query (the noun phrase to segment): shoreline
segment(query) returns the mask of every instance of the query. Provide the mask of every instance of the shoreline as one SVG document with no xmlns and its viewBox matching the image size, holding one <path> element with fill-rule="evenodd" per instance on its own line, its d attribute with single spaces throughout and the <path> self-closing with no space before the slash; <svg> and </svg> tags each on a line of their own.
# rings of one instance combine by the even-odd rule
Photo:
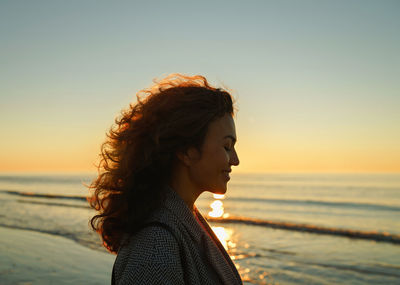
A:
<svg viewBox="0 0 400 285">
<path fill-rule="evenodd" d="M 107 284 L 111 283 L 111 272 L 115 256 L 111 254 L 88 248 L 70 239 L 64 237 L 33 231 L 4 227 L 0 226 L 0 278 L 3 284 Z"/>
</svg>

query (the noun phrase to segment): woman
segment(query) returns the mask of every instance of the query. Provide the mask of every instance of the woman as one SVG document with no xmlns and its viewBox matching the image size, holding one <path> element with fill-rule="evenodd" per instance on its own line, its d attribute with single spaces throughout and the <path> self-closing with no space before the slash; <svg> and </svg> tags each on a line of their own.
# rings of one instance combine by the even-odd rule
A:
<svg viewBox="0 0 400 285">
<path fill-rule="evenodd" d="M 221 194 L 226 193 L 231 167 L 240 164 L 235 149 L 236 135 L 233 117 L 234 113 L 231 95 L 226 91 L 210 86 L 205 78 L 201 76 L 190 77 L 177 74 L 172 74 L 149 89 L 143 90 L 137 95 L 138 102 L 125 111 L 108 134 L 108 140 L 102 145 L 102 158 L 99 168 L 99 176 L 91 185 L 94 191 L 89 204 L 99 212 L 91 220 L 92 227 L 100 234 L 108 250 L 118 254 L 113 269 L 112 284 L 242 284 L 240 277 L 231 259 L 194 204 L 199 195 L 205 191 Z"/>
</svg>

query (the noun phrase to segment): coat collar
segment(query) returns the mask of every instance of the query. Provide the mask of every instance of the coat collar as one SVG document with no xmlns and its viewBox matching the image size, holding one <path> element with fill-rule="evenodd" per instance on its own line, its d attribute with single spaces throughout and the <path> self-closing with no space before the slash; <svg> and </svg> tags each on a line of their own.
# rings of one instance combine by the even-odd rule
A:
<svg viewBox="0 0 400 285">
<path fill-rule="evenodd" d="M 173 189 L 169 188 L 166 194 L 165 207 L 174 215 L 175 225 L 180 222 L 185 228 L 197 245 L 205 250 L 205 255 L 209 262 L 216 271 L 224 284 L 242 284 L 240 276 L 234 264 L 226 251 L 216 236 L 207 222 L 198 210 L 196 206 L 194 206 L 194 212 L 190 209 L 179 195 Z"/>
</svg>

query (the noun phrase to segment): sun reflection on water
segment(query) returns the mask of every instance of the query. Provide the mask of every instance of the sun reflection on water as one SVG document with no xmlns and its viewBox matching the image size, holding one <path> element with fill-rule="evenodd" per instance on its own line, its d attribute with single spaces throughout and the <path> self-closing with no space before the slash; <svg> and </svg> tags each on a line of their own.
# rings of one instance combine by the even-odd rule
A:
<svg viewBox="0 0 400 285">
<path fill-rule="evenodd" d="M 210 206 L 212 210 L 207 214 L 211 217 L 216 218 L 225 218 L 229 216 L 229 214 L 224 212 L 223 202 L 221 200 L 225 198 L 225 195 L 221 194 L 213 194 L 213 195 L 216 200 L 213 201 L 210 205 Z"/>
<path fill-rule="evenodd" d="M 219 218 L 217 217 L 222 217 L 224 213 L 223 203 L 219 200 L 214 200 L 210 205 L 210 206 L 212 210 L 207 214 L 212 217 Z"/>
<path fill-rule="evenodd" d="M 213 226 L 212 229 L 220 241 L 221 243 L 227 251 L 231 248 L 236 246 L 236 244 L 231 241 L 233 230 L 229 229 L 224 228 L 226 227 L 217 226 Z"/>
<path fill-rule="evenodd" d="M 213 197 L 216 199 L 224 199 L 225 198 L 225 194 L 213 194 Z"/>
<path fill-rule="evenodd" d="M 219 240 L 233 261 L 238 261 L 245 258 L 251 257 L 253 255 L 251 253 L 249 254 L 240 250 L 237 244 L 237 235 L 234 235 L 234 230 L 223 226 L 210 226 Z M 246 282 L 250 282 L 253 284 L 271 284 L 267 281 L 268 273 L 263 271 L 259 272 L 254 272 L 250 273 L 250 269 L 245 266 L 241 266 L 236 262 L 235 263 L 236 268 L 237 266 L 238 271 L 241 276 L 242 280 Z M 225 195 L 217 194 L 213 194 L 215 200 L 213 200 L 210 204 L 211 211 L 207 215 L 214 218 L 223 219 L 229 216 L 225 211 L 222 199 L 225 199 Z M 246 243 L 240 246 L 246 249 L 250 246 Z"/>
<path fill-rule="evenodd" d="M 251 246 L 247 243 L 241 244 L 237 239 L 237 233 L 231 228 L 229 228 L 218 225 L 219 226 L 211 226 L 211 228 L 231 258 L 235 263 L 235 265 L 241 277 L 244 282 L 249 282 L 253 284 L 270 284 L 271 276 L 266 272 L 257 270 L 251 273 L 249 268 L 244 264 L 240 265 L 237 261 L 241 262 L 240 260 L 254 256 L 254 253 L 247 253 L 247 249 Z M 221 201 L 225 199 L 225 195 L 217 194 L 213 194 L 214 200 L 210 204 L 211 211 L 208 212 L 208 216 L 213 218 L 217 218 L 216 222 L 218 223 L 218 219 L 223 219 L 229 217 L 229 213 L 225 213 L 224 203 Z M 243 248 L 246 250 L 243 251 L 239 248 Z"/>
<path fill-rule="evenodd" d="M 236 248 L 236 243 L 232 241 L 233 230 L 226 228 L 222 226 L 212 226 L 212 229 L 219 240 L 224 247 L 230 255 L 232 259 L 235 259 L 235 255 L 232 254 L 232 250 Z M 229 216 L 229 214 L 225 212 L 223 204 L 221 200 L 225 198 L 225 195 L 221 194 L 213 194 L 215 199 L 210 205 L 211 211 L 207 215 L 214 218 L 225 218 Z"/>
</svg>

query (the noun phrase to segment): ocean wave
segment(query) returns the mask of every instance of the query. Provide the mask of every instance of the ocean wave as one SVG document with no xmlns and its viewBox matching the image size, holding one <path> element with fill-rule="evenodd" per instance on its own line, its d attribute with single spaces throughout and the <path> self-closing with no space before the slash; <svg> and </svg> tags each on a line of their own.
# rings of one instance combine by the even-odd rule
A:
<svg viewBox="0 0 400 285">
<path fill-rule="evenodd" d="M 226 201 L 251 202 L 252 203 L 268 203 L 281 204 L 304 205 L 327 206 L 332 207 L 336 207 L 357 208 L 371 210 L 394 211 L 400 211 L 400 207 L 388 205 L 367 203 L 342 202 L 327 201 L 313 200 L 287 199 L 277 199 L 249 197 L 227 197 Z"/>
<path fill-rule="evenodd" d="M 373 192 L 380 191 L 391 192 L 400 190 L 400 186 L 398 184 L 394 185 L 367 185 L 345 184 L 336 184 L 332 183 L 326 184 L 320 183 L 316 184 L 302 183 L 291 184 L 277 183 L 268 183 L 246 182 L 233 182 L 228 186 L 232 189 L 245 189 L 255 191 L 253 190 L 270 191 L 282 190 L 289 191 L 301 191 L 305 189 L 313 191 L 335 191 L 342 192 L 353 191 L 364 192 L 362 191 Z"/>
<path fill-rule="evenodd" d="M 86 209 L 90 208 L 89 205 L 82 205 L 72 204 L 60 203 L 48 202 L 44 202 L 29 200 L 18 200 L 16 201 L 20 203 L 35 204 L 49 206 L 66 207 L 78 208 L 82 208 Z"/>
<path fill-rule="evenodd" d="M 352 271 L 358 273 L 372 275 L 376 275 L 389 276 L 399 278 L 400 274 L 397 272 L 392 272 L 389 270 L 393 269 L 397 269 L 395 268 L 386 266 L 378 265 L 363 267 L 359 265 L 341 264 L 320 263 L 303 261 L 300 263 L 304 264 L 321 267 L 344 271 Z"/>
<path fill-rule="evenodd" d="M 253 197 L 233 197 L 231 196 L 226 198 L 226 201 L 251 203 L 262 203 L 277 204 L 288 205 L 321 206 L 327 207 L 348 208 L 365 210 L 378 211 L 385 211 L 400 212 L 400 207 L 396 206 L 379 204 L 365 203 L 343 202 L 312 200 L 288 199 L 261 198 Z M 62 199 L 70 200 L 87 201 L 87 197 L 83 196 L 75 195 L 69 195 L 51 194 L 41 193 L 27 192 L 4 190 L 0 190 L 0 192 L 23 197 L 39 198 Z"/>
<path fill-rule="evenodd" d="M 42 198 L 61 199 L 75 200 L 86 201 L 86 197 L 82 196 L 67 195 L 47 194 L 30 192 L 26 192 L 12 191 L 6 190 L 4 191 L 0 191 L 2 192 L 13 195 L 23 196 L 23 197 Z"/>
<path fill-rule="evenodd" d="M 387 242 L 396 244 L 400 244 L 400 235 L 385 232 L 369 231 L 364 231 L 349 229 L 336 228 L 305 224 L 267 220 L 245 217 L 239 217 L 231 216 L 224 218 L 218 218 L 208 217 L 208 220 L 212 222 L 227 223 L 234 223 L 261 226 L 297 231 L 319 234 L 342 236 L 350 238 L 372 240 L 382 242 Z M 381 205 L 359 204 L 354 203 L 311 201 L 268 199 L 242 198 L 234 198 L 230 197 L 229 200 L 235 200 L 257 202 L 263 201 L 281 203 L 311 203 L 321 205 L 330 205 L 361 207 L 374 207 L 375 210 L 379 207 L 386 210 L 389 209 L 399 211 L 399 207 L 394 207 Z M 86 202 L 86 197 L 82 196 L 75 196 L 48 194 L 42 194 L 29 192 L 9 191 L 1 191 L 5 193 L 22 197 L 35 198 L 43 198 L 73 200 L 82 201 Z M 17 202 L 39 204 L 50 206 L 60 206 L 82 208 L 88 208 L 88 205 L 71 204 L 49 201 L 40 200 L 36 201 L 32 199 L 22 200 L 22 199 Z"/>
<path fill-rule="evenodd" d="M 365 203 L 343 202 L 312 200 L 288 199 L 261 198 L 253 197 L 233 197 L 231 196 L 226 198 L 226 201 L 238 202 L 261 203 L 285 204 L 288 205 L 308 205 L 321 206 L 347 208 L 370 210 L 391 211 L 400 212 L 400 207 L 396 206 L 379 204 Z M 69 195 L 49 194 L 41 193 L 27 192 L 4 190 L 0 190 L 0 192 L 24 197 L 39 198 L 64 199 L 86 201 L 88 197 L 76 195 Z"/>
<path fill-rule="evenodd" d="M 16 225 L 11 225 L 3 223 L 0 223 L 0 227 L 3 227 L 13 229 L 23 230 L 32 231 L 48 234 L 53 235 L 60 236 L 71 239 L 71 240 L 78 241 L 77 237 L 75 235 L 61 231 L 57 230 L 49 230 L 41 229 L 33 227 Z"/>
<path fill-rule="evenodd" d="M 238 217 L 230 216 L 232 217 L 221 218 L 207 217 L 207 220 L 211 222 L 226 223 L 233 223 L 268 227 L 272 228 L 288 230 L 305 232 L 309 233 L 329 235 L 340 236 L 357 239 L 362 239 L 371 240 L 379 242 L 386 242 L 400 245 L 400 235 L 385 232 L 369 231 L 361 231 L 357 230 L 336 228 L 319 226 L 315 225 L 294 223 L 288 222 L 275 221 L 252 218 L 244 217 Z"/>
<path fill-rule="evenodd" d="M 47 184 L 75 184 L 90 183 L 94 176 L 86 175 L 23 175 L 25 176 L 19 175 L 0 175 L 0 182 L 6 182 L 26 184 L 36 183 Z"/>
<path fill-rule="evenodd" d="M 4 223 L 0 223 L 0 227 L 2 227 L 19 230 L 23 230 L 37 232 L 51 235 L 58 236 L 72 240 L 82 245 L 92 249 L 107 252 L 100 242 L 99 242 L 97 233 L 92 232 L 88 232 L 84 234 L 81 232 L 77 232 L 67 231 L 59 229 L 60 230 L 52 229 L 54 230 L 47 229 L 43 229 L 35 227 L 27 226 L 16 225 L 12 225 Z"/>
</svg>

